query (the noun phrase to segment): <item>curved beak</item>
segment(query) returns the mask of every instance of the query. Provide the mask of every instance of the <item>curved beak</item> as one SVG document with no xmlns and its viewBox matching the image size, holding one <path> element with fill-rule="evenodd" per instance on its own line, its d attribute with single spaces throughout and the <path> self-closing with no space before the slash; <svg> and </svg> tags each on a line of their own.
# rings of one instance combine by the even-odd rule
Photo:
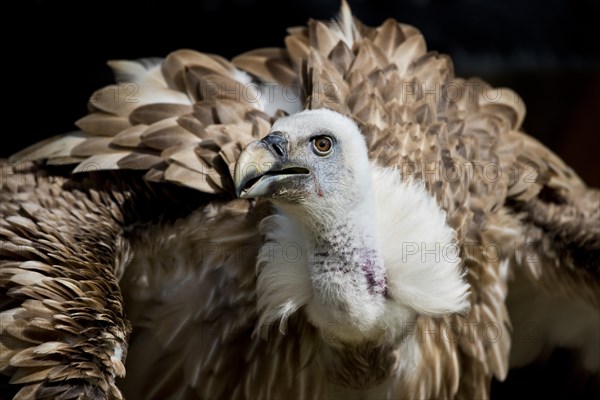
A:
<svg viewBox="0 0 600 400">
<path fill-rule="evenodd" d="M 251 198 L 267 196 L 273 193 L 279 183 L 293 176 L 309 173 L 308 169 L 299 167 L 292 166 L 289 161 L 288 156 L 288 140 L 279 132 L 273 132 L 262 139 L 248 144 L 239 157 L 236 164 L 234 174 L 234 183 L 237 196 L 241 198 Z"/>
</svg>

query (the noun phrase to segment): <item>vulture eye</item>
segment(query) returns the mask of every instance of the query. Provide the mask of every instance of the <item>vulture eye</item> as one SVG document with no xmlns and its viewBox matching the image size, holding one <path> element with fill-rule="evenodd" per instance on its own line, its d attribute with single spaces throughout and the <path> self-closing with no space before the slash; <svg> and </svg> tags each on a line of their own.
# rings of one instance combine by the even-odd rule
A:
<svg viewBox="0 0 600 400">
<path fill-rule="evenodd" d="M 313 149 L 316 155 L 323 156 L 327 155 L 331 152 L 333 144 L 331 138 L 327 136 L 318 136 L 312 139 Z"/>
</svg>

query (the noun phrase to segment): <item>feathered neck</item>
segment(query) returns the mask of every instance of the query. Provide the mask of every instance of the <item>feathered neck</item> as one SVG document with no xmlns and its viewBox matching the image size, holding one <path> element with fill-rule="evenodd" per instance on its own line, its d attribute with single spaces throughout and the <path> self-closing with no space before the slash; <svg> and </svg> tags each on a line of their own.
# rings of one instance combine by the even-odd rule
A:
<svg viewBox="0 0 600 400">
<path fill-rule="evenodd" d="M 372 198 L 372 188 L 361 196 L 350 199 L 342 204 L 338 203 L 327 209 L 319 212 L 311 211 L 298 218 L 297 214 L 290 217 L 302 228 L 305 239 L 303 246 L 306 250 L 308 258 L 307 263 L 313 294 L 312 300 L 307 306 L 308 317 L 316 327 L 331 327 L 348 333 L 347 338 L 353 341 L 362 341 L 373 335 L 372 329 L 385 310 L 385 298 L 387 294 L 387 282 L 383 260 L 378 242 L 376 226 L 372 222 L 376 219 Z"/>
<path fill-rule="evenodd" d="M 296 223 L 303 232 L 310 245 L 327 250 L 334 248 L 340 252 L 339 256 L 345 259 L 348 252 L 343 247 L 354 250 L 361 249 L 380 254 L 380 249 L 377 226 L 373 223 L 376 218 L 375 204 L 371 179 L 362 182 L 361 188 L 345 196 L 341 196 L 322 203 L 315 203 L 301 207 L 290 207 L 284 204 L 276 204 L 276 208 Z"/>
<path fill-rule="evenodd" d="M 363 202 L 352 209 L 340 211 L 334 221 L 327 223 L 316 222 L 311 225 L 316 229 L 306 232 L 309 247 L 312 251 L 312 258 L 308 260 L 312 268 L 313 276 L 329 272 L 333 269 L 339 270 L 346 274 L 357 274 L 354 278 L 360 279 L 361 273 L 366 281 L 368 292 L 373 296 L 378 295 L 387 296 L 387 281 L 376 228 L 373 224 L 367 222 L 375 219 L 374 208 L 366 207 Z"/>
<path fill-rule="evenodd" d="M 302 233 L 302 249 L 306 252 L 308 273 L 313 294 L 312 299 L 307 306 L 307 314 L 312 323 L 318 327 L 334 327 L 349 333 L 348 338 L 354 341 L 362 341 L 373 334 L 372 330 L 377 321 L 385 311 L 385 298 L 387 294 L 387 281 L 378 238 L 375 205 L 370 169 L 367 163 L 365 176 L 361 176 L 356 185 L 337 191 L 328 193 L 326 198 L 307 199 L 304 204 L 274 203 L 278 210 L 293 222 Z"/>
<path fill-rule="evenodd" d="M 402 335 L 418 314 L 437 316 L 468 310 L 468 286 L 461 272 L 461 262 L 455 242 L 455 233 L 447 224 L 445 214 L 422 184 L 402 180 L 397 171 L 377 168 L 368 168 L 373 177 L 373 196 L 336 212 L 332 205 L 304 214 L 284 206 L 262 221 L 260 228 L 267 241 L 261 249 L 257 266 L 257 285 L 259 320 L 259 329 L 278 322 L 281 331 L 285 333 L 287 317 L 303 308 L 307 317 L 320 331 L 346 343 L 354 343 L 384 340 L 394 341 Z M 349 200 L 339 199 L 341 203 Z"/>
</svg>

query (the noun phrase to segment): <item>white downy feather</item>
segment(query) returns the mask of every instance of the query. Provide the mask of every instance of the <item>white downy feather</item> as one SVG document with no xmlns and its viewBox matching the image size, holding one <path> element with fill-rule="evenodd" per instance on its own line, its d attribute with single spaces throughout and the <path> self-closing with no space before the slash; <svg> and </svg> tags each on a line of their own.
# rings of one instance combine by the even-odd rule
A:
<svg viewBox="0 0 600 400">
<path fill-rule="evenodd" d="M 376 221 L 382 254 L 389 286 L 389 298 L 377 326 L 386 331 L 386 336 L 396 337 L 404 331 L 417 314 L 436 316 L 468 310 L 468 285 L 464 280 L 454 232 L 446 223 L 445 214 L 421 183 L 402 180 L 399 171 L 372 166 L 372 172 Z M 261 230 L 266 236 L 267 241 L 261 250 L 258 262 L 258 307 L 261 315 L 258 327 L 262 329 L 274 323 L 279 323 L 280 330 L 284 331 L 287 318 L 304 306 L 309 305 L 314 295 L 308 271 L 309 241 L 292 220 L 282 213 L 277 213 L 262 221 Z"/>
</svg>

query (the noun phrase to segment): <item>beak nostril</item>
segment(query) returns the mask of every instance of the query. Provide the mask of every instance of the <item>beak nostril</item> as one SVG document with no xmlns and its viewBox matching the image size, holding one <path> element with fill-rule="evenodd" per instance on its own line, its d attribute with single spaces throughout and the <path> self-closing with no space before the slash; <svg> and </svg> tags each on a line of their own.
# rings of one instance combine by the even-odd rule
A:
<svg viewBox="0 0 600 400">
<path fill-rule="evenodd" d="M 272 132 L 261 140 L 269 149 L 274 155 L 281 159 L 287 159 L 287 139 L 281 135 L 281 132 Z"/>
<path fill-rule="evenodd" d="M 272 143 L 271 146 L 275 152 L 278 156 L 282 157 L 284 156 L 284 152 L 281 146 L 277 143 Z"/>
</svg>

